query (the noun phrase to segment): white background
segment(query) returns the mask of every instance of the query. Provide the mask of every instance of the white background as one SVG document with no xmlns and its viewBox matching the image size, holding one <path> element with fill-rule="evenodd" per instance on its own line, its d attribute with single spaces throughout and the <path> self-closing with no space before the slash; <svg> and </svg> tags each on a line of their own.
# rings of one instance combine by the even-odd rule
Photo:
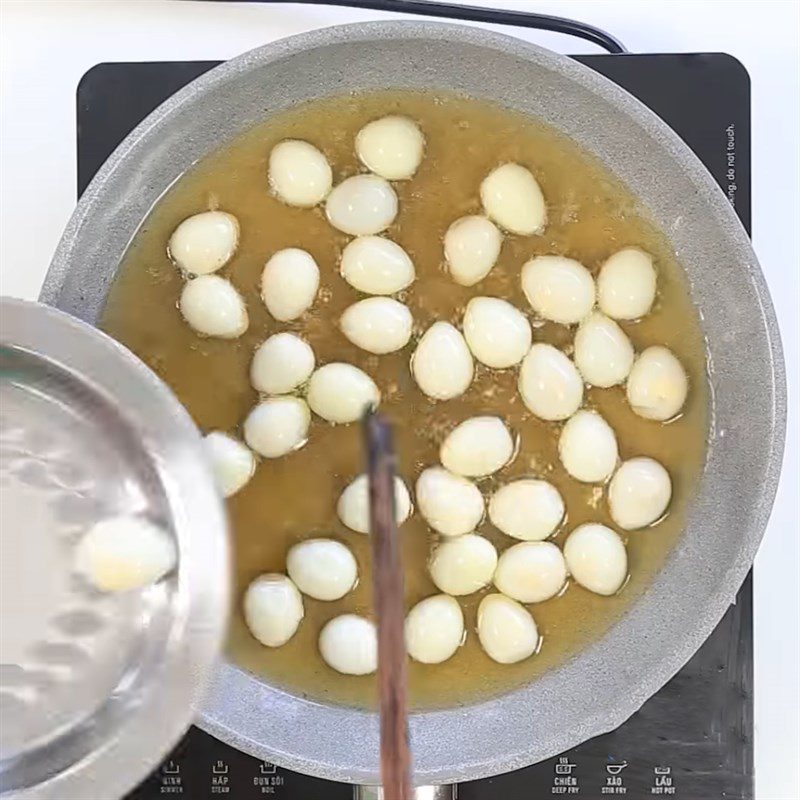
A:
<svg viewBox="0 0 800 800">
<path fill-rule="evenodd" d="M 753 237 L 780 319 L 788 371 L 791 412 L 782 482 L 769 528 L 756 563 L 756 783 L 758 800 L 788 800 L 800 797 L 800 619 L 800 490 L 798 419 L 800 312 L 800 5 L 797 1 L 667 0 L 660 2 L 565 0 L 542 2 L 508 0 L 504 3 L 480 3 L 567 16 L 598 25 L 618 36 L 632 52 L 725 51 L 741 59 L 751 75 L 753 104 Z M 337 23 L 389 17 L 378 13 L 319 7 L 205 3 L 173 0 L 0 0 L 0 58 L 2 86 L 0 101 L 0 293 L 35 298 L 58 238 L 75 203 L 75 88 L 81 76 L 90 66 L 103 61 L 223 59 L 286 35 Z M 596 52 L 592 45 L 555 34 L 504 29 L 566 54 Z"/>
</svg>

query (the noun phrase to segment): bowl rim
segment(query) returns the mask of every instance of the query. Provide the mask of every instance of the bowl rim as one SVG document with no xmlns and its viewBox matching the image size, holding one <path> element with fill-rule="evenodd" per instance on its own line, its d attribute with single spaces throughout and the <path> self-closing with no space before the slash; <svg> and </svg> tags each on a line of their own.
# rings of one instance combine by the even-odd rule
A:
<svg viewBox="0 0 800 800">
<path fill-rule="evenodd" d="M 108 403 L 108 412 L 136 441 L 159 489 L 180 556 L 175 569 L 154 588 L 165 595 L 170 614 L 165 626 L 152 626 L 160 639 L 138 643 L 136 654 L 144 659 L 129 668 L 118 687 L 99 708 L 87 709 L 85 718 L 31 751 L 2 761 L 3 797 L 16 799 L 57 800 L 67 797 L 84 797 L 101 786 L 108 796 L 121 796 L 141 780 L 163 759 L 200 710 L 224 644 L 229 616 L 231 592 L 230 555 L 225 509 L 196 426 L 171 390 L 132 352 L 106 334 L 55 308 L 3 296 L 0 300 L 0 344 L 73 379 L 81 397 L 100 398 Z M 219 578 L 208 586 L 207 575 L 214 569 Z M 147 615 L 147 603 L 141 603 L 135 612 Z M 91 407 L 73 410 L 90 414 Z"/>
</svg>

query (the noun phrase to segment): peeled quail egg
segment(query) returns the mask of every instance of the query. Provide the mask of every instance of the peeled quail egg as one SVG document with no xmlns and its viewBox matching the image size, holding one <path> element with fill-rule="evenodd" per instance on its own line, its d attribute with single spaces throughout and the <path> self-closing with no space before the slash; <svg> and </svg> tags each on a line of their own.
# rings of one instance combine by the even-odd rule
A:
<svg viewBox="0 0 800 800">
<path fill-rule="evenodd" d="M 488 218 L 478 215 L 473 215 L 460 218 L 451 224 L 444 237 L 444 249 L 445 257 L 450 274 L 457 283 L 464 286 L 472 286 L 486 277 L 494 266 L 499 256 L 502 244 L 502 233 Z"/>
<path fill-rule="evenodd" d="M 464 619 L 460 604 L 452 596 L 441 594 L 426 598 L 415 605 L 409 612 L 406 619 L 405 628 L 406 649 L 410 656 L 418 662 L 429 664 L 437 664 L 448 660 L 458 649 L 464 639 Z"/>
<path fill-rule="evenodd" d="M 578 584 L 591 591 L 603 595 L 613 595 L 622 587 L 627 574 L 627 556 L 625 546 L 617 533 L 604 525 L 596 523 L 587 523 L 576 528 L 569 536 L 564 545 L 563 553 L 569 572 Z"/>
<path fill-rule="evenodd" d="M 463 335 L 451 324 L 438 320 L 423 334 L 411 359 L 411 369 L 416 382 L 423 393 L 434 399 L 441 400 L 451 399 L 464 393 L 472 382 L 474 367 L 472 356 Z"/>
<path fill-rule="evenodd" d="M 312 411 L 327 421 L 334 423 L 349 423 L 360 419 L 368 408 L 377 407 L 380 401 L 380 393 L 377 386 L 367 374 L 351 364 L 335 362 L 321 367 L 314 372 L 309 381 L 307 399 Z"/>
<path fill-rule="evenodd" d="M 623 331 L 613 320 L 598 312 L 592 312 L 579 326 L 574 339 L 574 354 L 575 364 L 586 382 L 591 385 L 606 388 L 624 382 L 630 371 L 634 358 L 634 350 L 630 341 Z"/>
<path fill-rule="evenodd" d="M 618 458 L 618 447 L 614 431 L 598 412 L 587 410 L 580 410 L 565 423 L 560 436 L 558 446 L 560 459 L 567 472 L 577 480 L 588 483 L 601 483 L 611 476 L 616 466 Z"/>
<path fill-rule="evenodd" d="M 474 297 L 467 305 L 463 320 L 464 337 L 472 353 L 477 360 L 490 367 L 500 369 L 514 366 L 521 361 L 530 348 L 532 339 L 531 327 L 525 316 L 511 304 L 504 300 L 492 297 Z"/>
<path fill-rule="evenodd" d="M 197 332 L 209 336 L 223 338 L 235 338 L 241 336 L 247 329 L 249 322 L 246 306 L 241 296 L 229 281 L 216 275 L 202 275 L 187 282 L 182 291 L 179 302 L 180 312 L 187 323 Z"/>
<path fill-rule="evenodd" d="M 579 322 L 590 313 L 595 301 L 595 285 L 591 273 L 577 261 L 566 257 L 551 255 L 535 256 L 523 266 L 521 276 L 522 289 L 535 312 L 544 319 L 563 324 L 571 324 Z"/>
<path fill-rule="evenodd" d="M 369 483 L 367 474 L 362 474 L 353 480 L 343 491 L 339 498 L 337 505 L 337 514 L 342 523 L 350 529 L 360 533 L 368 534 L 370 529 Z M 396 525 L 400 525 L 410 516 L 412 509 L 410 494 L 405 484 L 401 478 L 395 476 L 394 482 L 395 490 L 395 513 Z"/>
<path fill-rule="evenodd" d="M 332 190 L 326 201 L 326 215 L 331 225 L 344 233 L 356 236 L 377 234 L 389 227 L 396 217 L 398 210 L 398 200 L 395 191 L 385 179 L 377 175 L 361 174 L 346 179 Z"/>
<path fill-rule="evenodd" d="M 532 541 L 544 540 L 554 532 L 564 518 L 565 508 L 564 502 L 558 490 L 551 484 L 545 481 L 531 478 L 523 478 L 502 486 L 492 497 L 489 503 L 488 514 L 493 525 L 507 535 L 521 540 Z"/>
<path fill-rule="evenodd" d="M 518 384 L 520 393 L 527 408 L 540 419 L 554 421 L 566 419 L 576 412 L 583 400 L 583 382 L 573 362 L 561 351 L 549 344 L 535 343 L 522 361 Z"/>
<path fill-rule="evenodd" d="M 208 211 L 193 215 L 180 223 L 171 236 L 168 245 L 168 253 L 179 268 L 190 275 L 202 275 L 214 272 L 226 264 L 233 256 L 237 248 L 239 237 L 239 225 L 235 216 L 221 211 Z"/>
<path fill-rule="evenodd" d="M 494 578 L 494 584 L 502 593 L 522 603 L 536 603 L 544 601 L 558 594 L 564 586 L 567 579 L 567 570 L 564 558 L 559 548 L 552 542 L 523 542 L 507 549 L 500 556 Z"/>
<path fill-rule="evenodd" d="M 256 349 L 250 368 L 250 377 L 252 385 L 257 391 L 267 394 L 284 394 L 289 393 L 308 380 L 315 367 L 315 356 L 310 346 L 297 335 L 286 332 L 282 332 L 271 336 Z"/>
<path fill-rule="evenodd" d="M 261 275 L 261 296 L 269 313 L 278 321 L 289 321 L 297 318 L 310 308 L 314 301 L 318 290 L 320 277 L 319 268 L 310 253 L 298 248 L 287 248 L 276 252 L 267 262 Z"/>
<path fill-rule="evenodd" d="M 279 647 L 289 641 L 295 633 L 304 615 L 302 596 L 293 582 L 285 574 L 269 573 L 260 576 L 250 583 L 245 593 L 243 603 L 245 620 L 250 631 L 257 640 L 267 647 Z"/>
<path fill-rule="evenodd" d="M 366 124 L 356 135 L 356 152 L 360 161 L 372 172 L 388 180 L 402 180 L 412 177 L 418 168 L 422 160 L 425 142 L 424 137 L 418 126 L 410 118 L 399 116 L 387 116 Z"/>
<path fill-rule="evenodd" d="M 290 206 L 310 207 L 322 202 L 330 191 L 332 184 L 332 170 L 325 156 L 315 147 L 308 142 L 297 140 L 285 140 L 276 145 L 270 153 L 268 171 L 270 184 L 277 197 Z"/>
<path fill-rule="evenodd" d="M 328 665 L 340 673 L 352 675 L 363 675 L 375 672 L 377 668 L 377 632 L 374 624 L 365 618 L 352 614 L 343 614 L 329 621 L 323 628 L 319 637 L 319 649 L 323 659 Z"/>
<path fill-rule="evenodd" d="M 242 488 L 250 479 L 255 472 L 256 462 L 254 455 L 242 442 L 220 431 L 212 431 L 204 437 L 204 445 L 211 464 L 217 485 L 224 497 L 232 496 Z"/>
<path fill-rule="evenodd" d="M 680 362 L 668 348 L 661 346 L 652 346 L 643 351 L 635 361 L 629 375 L 626 387 L 628 402 L 635 413 L 647 419 L 662 421 L 670 420 L 680 412 L 685 402 L 688 392 L 688 378 Z"/>
<path fill-rule="evenodd" d="M 172 570 L 177 562 L 177 550 L 174 540 L 168 532 L 144 518 L 133 516 L 117 516 L 101 520 L 90 527 L 77 544 L 75 566 L 96 589 L 106 592 L 116 592 L 136 589 L 155 583 Z"/>
<path fill-rule="evenodd" d="M 404 249 L 389 239 L 378 236 L 360 236 L 349 243 L 342 252 L 340 268 L 342 276 L 354 288 L 367 294 L 378 295 L 389 295 L 399 292 L 411 284 L 415 278 L 415 271 L 413 263 Z"/>
<path fill-rule="evenodd" d="M 457 536 L 472 531 L 482 519 L 484 512 L 484 502 L 480 490 L 468 480 L 441 467 L 429 467 L 421 473 L 416 483 L 415 491 L 419 512 L 432 528 L 445 536 Z"/>
<path fill-rule="evenodd" d="M 533 174 L 520 164 L 508 163 L 497 168 L 484 179 L 480 187 L 481 202 L 488 216 L 504 229 L 516 234 L 529 235 L 542 232 L 546 222 L 546 204 L 540 188 Z"/>
<path fill-rule="evenodd" d="M 480 535 L 470 533 L 444 540 L 434 549 L 429 564 L 430 575 L 435 585 L 444 593 L 455 596 L 467 595 L 477 591 L 491 582 L 498 560 L 497 553 L 491 542 Z"/>
<path fill-rule="evenodd" d="M 286 564 L 288 575 L 301 592 L 317 600 L 332 601 L 341 598 L 353 588 L 357 580 L 358 572 L 356 561 L 350 550 L 344 544 L 331 539 L 317 538 L 303 541 L 291 547 L 287 553 Z"/>
<path fill-rule="evenodd" d="M 446 437 L 440 449 L 440 460 L 445 468 L 456 474 L 468 477 L 478 477 L 492 474 L 507 464 L 514 454 L 514 442 L 508 429 L 500 418 L 491 416 L 476 416 L 462 422 Z"/>
<path fill-rule="evenodd" d="M 666 469 L 656 460 L 646 457 L 636 457 L 622 463 L 609 484 L 608 499 L 611 516 L 615 523 L 625 530 L 632 530 L 645 527 L 659 520 L 666 510 L 671 498 L 672 489 L 670 476 Z"/>
<path fill-rule="evenodd" d="M 597 282 L 598 302 L 602 311 L 611 318 L 628 320 L 637 319 L 648 313 L 655 299 L 657 279 L 652 257 L 643 251 L 636 248 L 626 248 L 614 254 L 602 265 Z"/>
<path fill-rule="evenodd" d="M 261 402 L 253 408 L 245 420 L 243 426 L 244 439 L 250 448 L 266 458 L 277 458 L 302 447 L 307 442 L 310 414 L 308 406 L 304 400 L 294 397 L 271 397 Z"/>
<path fill-rule="evenodd" d="M 539 642 L 538 629 L 532 616 L 522 605 L 502 594 L 489 594 L 479 604 L 477 619 L 478 637 L 484 650 L 494 661 L 504 664 L 516 663 L 530 657 L 537 649 Z"/>
<path fill-rule="evenodd" d="M 371 297 L 357 302 L 346 309 L 340 320 L 340 326 L 345 336 L 354 344 L 362 349 L 375 354 L 385 354 L 402 349 L 408 342 L 412 334 L 413 318 L 407 306 L 391 298 L 385 297 Z"/>
</svg>

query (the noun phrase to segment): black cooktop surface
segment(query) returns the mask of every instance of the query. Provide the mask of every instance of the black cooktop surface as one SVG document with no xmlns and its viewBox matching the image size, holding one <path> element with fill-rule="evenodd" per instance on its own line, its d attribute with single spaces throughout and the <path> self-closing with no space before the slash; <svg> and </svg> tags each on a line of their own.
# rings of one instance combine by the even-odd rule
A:
<svg viewBox="0 0 800 800">
<path fill-rule="evenodd" d="M 752 592 L 749 578 L 732 607 L 709 640 L 675 678 L 618 730 L 585 743 L 559 757 L 516 772 L 457 786 L 458 800 L 528 800 L 573 795 L 590 799 L 624 795 L 629 798 L 668 796 L 684 800 L 753 799 L 753 713 Z M 748 75 L 738 62 L 723 54 L 653 55 L 622 55 L 578 56 L 578 60 L 607 76 L 641 99 L 675 129 L 704 162 L 728 196 L 746 228 L 750 229 L 750 91 Z M 129 800 L 153 800 L 170 794 L 197 800 L 225 795 L 234 800 L 274 797 L 278 800 L 350 800 L 353 788 L 293 773 L 235 750 L 193 727 L 161 766 L 129 796 Z M 83 77 L 77 92 L 78 186 L 81 193 L 98 168 L 129 131 L 162 101 L 217 62 L 119 63 L 97 65 Z M 97 799 L 105 796 L 99 786 Z"/>
</svg>

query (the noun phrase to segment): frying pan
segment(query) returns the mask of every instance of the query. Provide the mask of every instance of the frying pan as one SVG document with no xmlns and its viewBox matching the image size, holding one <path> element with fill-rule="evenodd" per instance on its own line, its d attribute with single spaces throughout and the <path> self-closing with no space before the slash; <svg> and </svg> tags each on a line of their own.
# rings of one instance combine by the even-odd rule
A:
<svg viewBox="0 0 800 800">
<path fill-rule="evenodd" d="M 413 714 L 409 722 L 416 783 L 464 781 L 519 768 L 551 756 L 622 724 L 688 660 L 723 616 L 748 571 L 768 519 L 781 463 L 786 398 L 782 357 L 775 315 L 755 255 L 728 201 L 695 156 L 665 124 L 625 91 L 575 62 L 516 39 L 472 28 L 436 23 L 385 22 L 342 26 L 301 35 L 246 53 L 204 75 L 157 109 L 122 143 L 85 192 L 58 247 L 40 298 L 88 321 L 96 322 L 124 251 L 144 217 L 166 189 L 194 163 L 266 117 L 304 101 L 355 91 L 393 88 L 446 90 L 492 101 L 533 116 L 563 132 L 593 154 L 625 183 L 669 240 L 685 270 L 706 340 L 710 396 L 707 460 L 688 513 L 685 531 L 651 587 L 605 635 L 559 668 L 505 695 L 468 706 Z M 234 747 L 297 771 L 351 783 L 378 783 L 378 723 L 375 713 L 322 704 L 289 694 L 226 662 L 219 669 L 197 724 Z"/>
</svg>

